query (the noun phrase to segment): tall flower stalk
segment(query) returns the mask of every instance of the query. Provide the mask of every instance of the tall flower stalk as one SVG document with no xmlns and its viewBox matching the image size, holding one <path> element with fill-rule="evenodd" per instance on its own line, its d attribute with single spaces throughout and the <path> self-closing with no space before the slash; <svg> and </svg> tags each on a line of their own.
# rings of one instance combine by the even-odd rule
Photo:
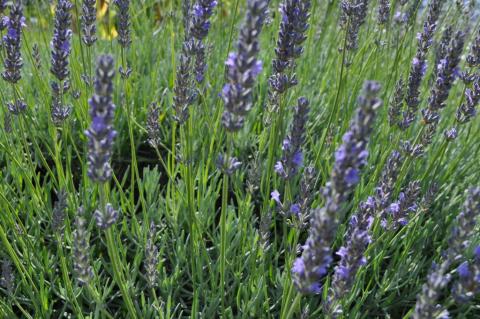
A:
<svg viewBox="0 0 480 319">
<path fill-rule="evenodd" d="M 23 8 L 21 2 L 17 0 L 13 2 L 10 8 L 10 14 L 5 23 L 7 31 L 3 38 L 3 44 L 6 54 L 3 62 L 4 66 L 4 70 L 1 75 L 3 79 L 11 84 L 14 96 L 13 101 L 7 103 L 8 110 L 13 114 L 17 115 L 22 113 L 26 110 L 27 106 L 19 94 L 16 85 L 21 78 L 21 70 L 23 66 L 23 60 L 21 54 L 21 35 L 22 29 L 25 25 L 25 18 L 23 15 Z"/>
<path fill-rule="evenodd" d="M 70 28 L 72 19 L 70 11 L 73 7 L 73 4 L 68 0 L 58 0 L 58 1 L 55 11 L 55 25 L 53 37 L 51 43 L 51 66 L 50 70 L 58 82 L 51 82 L 52 92 L 51 117 L 53 121 L 56 125 L 60 125 L 67 119 L 71 112 L 71 107 L 64 104 L 64 99 L 65 93 L 70 89 L 70 83 L 68 78 L 70 74 L 69 63 L 69 58 L 71 51 L 71 42 L 72 32 Z"/>
<path fill-rule="evenodd" d="M 440 15 L 443 2 L 442 0 L 430 0 L 428 8 L 427 18 L 423 27 L 423 31 L 417 35 L 418 44 L 416 54 L 412 61 L 407 87 L 407 92 L 405 98 L 407 106 L 407 110 L 404 112 L 402 121 L 400 124 L 400 128 L 404 130 L 408 128 L 412 124 L 416 117 L 417 110 L 420 103 L 420 87 L 427 68 L 427 57 L 429 49 L 432 44 L 435 31 L 437 27 L 437 22 Z"/>
<path fill-rule="evenodd" d="M 345 213 L 346 204 L 351 194 L 360 180 L 361 169 L 365 166 L 368 154 L 367 147 L 369 136 L 373 129 L 373 125 L 377 110 L 382 104 L 381 100 L 377 97 L 380 87 L 377 82 L 367 81 L 364 85 L 363 93 L 358 99 L 359 108 L 352 122 L 351 128 L 343 137 L 343 143 L 335 153 L 335 162 L 331 173 L 330 180 L 325 186 L 324 193 L 325 202 L 324 206 L 313 211 L 309 234 L 301 257 L 296 260 L 292 269 L 293 279 L 298 290 L 303 293 L 320 293 L 320 281 L 327 274 L 329 266 L 333 260 L 332 253 L 332 247 L 339 221 Z"/>
</svg>

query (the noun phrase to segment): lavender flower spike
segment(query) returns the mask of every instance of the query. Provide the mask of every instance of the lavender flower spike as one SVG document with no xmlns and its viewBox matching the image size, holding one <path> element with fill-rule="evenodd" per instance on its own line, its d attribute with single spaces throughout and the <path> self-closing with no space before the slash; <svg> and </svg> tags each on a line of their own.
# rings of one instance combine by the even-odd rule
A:
<svg viewBox="0 0 480 319">
<path fill-rule="evenodd" d="M 217 0 L 198 0 L 193 7 L 193 15 L 191 18 L 191 26 L 187 36 L 191 36 L 198 41 L 195 44 L 195 71 L 196 75 L 195 78 L 198 83 L 203 82 L 205 73 L 207 67 L 206 58 L 206 48 L 203 42 L 207 35 L 210 28 L 210 24 L 209 19 L 213 13 L 213 10 L 217 4 Z"/>
<path fill-rule="evenodd" d="M 303 52 L 302 44 L 307 39 L 305 34 L 309 26 L 308 21 L 310 14 L 311 1 L 307 0 L 286 0 L 282 2 L 280 9 L 282 14 L 282 20 L 275 50 L 276 57 L 272 63 L 274 74 L 270 77 L 269 82 L 270 86 L 276 93 L 280 94 L 284 93 L 287 89 L 297 84 L 296 73 L 289 75 L 285 72 L 287 68 L 294 69 L 295 61 Z"/>
<path fill-rule="evenodd" d="M 213 10 L 217 4 L 217 0 L 198 0 L 193 7 L 193 14 L 191 18 L 190 34 L 197 40 L 203 40 L 208 34 L 210 28 L 210 24 L 209 19 L 213 13 Z"/>
<path fill-rule="evenodd" d="M 92 119 L 92 123 L 89 129 L 85 133 L 88 139 L 88 160 L 89 166 L 88 171 L 88 175 L 94 182 L 105 182 L 110 179 L 112 172 L 109 161 L 111 156 L 113 141 L 117 133 L 112 126 L 115 108 L 112 100 L 113 88 L 113 78 L 115 74 L 114 61 L 110 55 L 101 55 L 98 60 L 95 85 L 95 93 L 89 101 L 90 107 L 90 115 Z"/>
<path fill-rule="evenodd" d="M 73 4 L 68 0 L 58 0 L 58 2 L 55 11 L 55 24 L 53 38 L 51 42 L 52 55 L 51 60 L 51 72 L 59 81 L 63 81 L 68 77 L 70 72 L 68 67 L 69 63 L 69 56 L 71 52 L 71 46 L 70 42 L 72 34 L 70 27 L 71 23 L 71 15 L 70 11 L 73 7 Z"/>
<path fill-rule="evenodd" d="M 409 183 L 407 187 L 404 191 L 400 193 L 397 201 L 391 204 L 387 210 L 391 217 L 390 223 L 388 226 L 389 229 L 395 230 L 407 224 L 408 220 L 409 214 L 416 211 L 418 207 L 418 203 L 420 194 L 420 181 L 414 181 Z M 384 219 L 381 224 L 385 227 L 387 227 L 388 220 Z"/>
<path fill-rule="evenodd" d="M 390 0 L 379 0 L 378 5 L 378 23 L 381 25 L 385 25 L 388 21 L 390 17 Z"/>
<path fill-rule="evenodd" d="M 459 279 L 455 284 L 452 290 L 452 293 L 456 301 L 460 303 L 465 303 L 471 300 L 476 295 L 480 293 L 480 246 L 475 247 L 475 254 L 473 263 L 470 264 L 466 261 L 459 266 L 457 271 L 459 275 Z"/>
<path fill-rule="evenodd" d="M 259 51 L 259 37 L 263 24 L 268 1 L 266 0 L 248 0 L 247 5 L 245 22 L 240 32 L 237 47 L 237 52 L 229 54 L 226 64 L 228 70 L 227 75 L 227 79 L 228 83 L 224 86 L 222 92 L 225 108 L 222 118 L 222 122 L 227 131 L 233 132 L 240 130 L 243 126 L 245 117 L 251 109 L 253 105 L 253 88 L 256 78 L 262 69 L 262 63 L 257 58 Z"/>
<path fill-rule="evenodd" d="M 368 80 L 364 85 L 363 94 L 357 100 L 359 107 L 350 129 L 343 137 L 343 143 L 337 150 L 335 154 L 335 161 L 330 180 L 324 189 L 325 206 L 314 210 L 311 219 L 310 231 L 301 257 L 296 260 L 292 269 L 292 276 L 298 291 L 305 293 L 318 293 L 320 289 L 320 280 L 327 272 L 332 260 L 331 246 L 334 240 L 339 221 L 344 213 L 344 207 L 355 187 L 360 182 L 360 171 L 366 163 L 368 154 L 367 147 L 368 139 L 373 127 L 376 111 L 382 104 L 381 100 L 376 97 L 380 89 L 380 84 Z"/>
<path fill-rule="evenodd" d="M 11 7 L 9 17 L 6 24 L 7 30 L 7 34 L 3 36 L 3 41 L 6 53 L 4 60 L 4 66 L 5 70 L 1 73 L 4 80 L 13 84 L 17 83 L 21 78 L 21 73 L 20 73 L 23 63 L 20 50 L 21 44 L 21 30 L 25 25 L 25 19 L 23 15 L 23 10 L 21 1 L 15 1 Z"/>
<path fill-rule="evenodd" d="M 340 19 L 340 23 L 343 28 L 346 28 L 346 46 L 347 50 L 356 50 L 358 46 L 358 33 L 360 28 L 365 22 L 367 16 L 368 8 L 368 0 L 345 0 L 341 2 L 341 7 L 342 11 Z"/>
<path fill-rule="evenodd" d="M 84 211 L 82 207 L 79 207 L 77 215 L 75 219 L 75 229 L 72 235 L 73 237 L 74 263 L 74 269 L 77 279 L 81 285 L 88 284 L 93 277 L 93 270 L 90 264 L 89 249 L 90 251 L 89 240 L 89 234 L 86 228 L 86 221 L 84 217 Z"/>
<path fill-rule="evenodd" d="M 130 17 L 129 12 L 130 0 L 114 0 L 114 4 L 118 7 L 118 41 L 120 45 L 124 48 L 128 48 L 131 44 Z"/>
<path fill-rule="evenodd" d="M 81 19 L 82 25 L 82 40 L 87 46 L 91 46 L 95 43 L 97 39 L 96 32 L 96 17 L 97 13 L 96 4 L 96 0 L 83 0 L 82 7 L 82 15 Z"/>
<path fill-rule="evenodd" d="M 464 97 L 464 101 L 461 105 L 457 110 L 456 115 L 456 121 L 460 124 L 464 124 L 470 121 L 477 113 L 476 108 L 480 101 L 480 76 L 475 76 L 472 89 L 468 88 L 465 90 Z"/>
<path fill-rule="evenodd" d="M 292 178 L 303 166 L 303 157 L 302 147 L 304 142 L 305 128 L 308 117 L 309 108 L 308 107 L 309 103 L 307 99 L 303 97 L 299 98 L 296 108 L 290 134 L 283 142 L 283 146 L 282 148 L 284 155 L 281 161 L 277 162 L 275 166 L 275 170 L 283 179 Z"/>
<path fill-rule="evenodd" d="M 428 8 L 427 19 L 424 24 L 423 32 L 417 35 L 418 45 L 415 57 L 413 58 L 410 72 L 408 80 L 407 93 L 405 100 L 408 107 L 408 110 L 404 113 L 403 122 L 400 127 L 403 129 L 407 129 L 411 124 L 414 121 L 418 107 L 420 103 L 419 94 L 420 86 L 426 71 L 427 65 L 426 63 L 428 51 L 432 44 L 433 36 L 437 26 L 437 20 L 438 20 L 443 2 L 442 0 L 431 0 Z"/>
</svg>

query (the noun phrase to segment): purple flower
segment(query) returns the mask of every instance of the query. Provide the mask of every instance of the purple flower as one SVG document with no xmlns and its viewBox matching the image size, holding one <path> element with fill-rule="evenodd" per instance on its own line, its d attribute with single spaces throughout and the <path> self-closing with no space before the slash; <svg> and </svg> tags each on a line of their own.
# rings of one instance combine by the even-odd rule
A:
<svg viewBox="0 0 480 319">
<path fill-rule="evenodd" d="M 278 190 L 275 190 L 271 192 L 271 197 L 277 204 L 282 205 L 280 197 L 280 192 L 279 194 Z"/>
<path fill-rule="evenodd" d="M 227 131 L 231 132 L 240 130 L 243 126 L 244 118 L 253 106 L 253 94 L 252 90 L 255 83 L 255 80 L 261 70 L 261 64 L 257 57 L 259 50 L 259 42 L 258 38 L 262 29 L 267 5 L 267 0 L 248 0 L 247 5 L 245 22 L 240 32 L 237 47 L 237 53 L 230 54 L 226 62 L 227 72 L 227 83 L 228 87 L 224 87 L 222 97 L 224 102 L 225 108 L 222 118 L 222 122 Z"/>
<path fill-rule="evenodd" d="M 113 92 L 113 78 L 115 74 L 115 69 L 113 57 L 107 55 L 103 55 L 98 58 L 95 86 L 95 93 L 89 101 L 90 107 L 90 115 L 92 119 L 92 123 L 89 129 L 85 133 L 88 139 L 88 175 L 93 181 L 103 183 L 109 180 L 112 174 L 112 170 L 109 163 L 112 153 L 113 141 L 117 133 L 112 126 L 115 108 L 112 98 Z"/>
<path fill-rule="evenodd" d="M 353 121 L 349 132 L 344 135 L 344 141 L 339 151 L 337 151 L 334 165 L 329 182 L 324 189 L 325 206 L 314 210 L 311 220 L 309 234 L 301 257 L 305 265 L 305 272 L 301 274 L 293 273 L 293 280 L 298 290 L 307 294 L 312 284 L 319 283 L 332 261 L 332 254 L 331 247 L 335 238 L 339 220 L 344 214 L 344 205 L 348 200 L 357 184 L 346 182 L 348 173 L 353 170 L 359 172 L 365 164 L 365 155 L 369 136 L 372 131 L 376 112 L 382 103 L 376 96 L 380 89 L 379 83 L 368 81 L 364 85 L 363 93 L 357 100 L 359 108 Z M 363 236 L 360 232 L 357 236 Z"/>
<path fill-rule="evenodd" d="M 275 170 L 282 178 L 287 179 L 294 177 L 303 166 L 303 158 L 304 160 L 302 149 L 305 138 L 306 123 L 308 119 L 309 103 L 307 99 L 301 96 L 298 101 L 295 111 L 294 117 L 291 128 L 290 134 L 284 139 L 282 147 L 283 155 L 282 159 L 275 165 Z"/>
<path fill-rule="evenodd" d="M 96 33 L 96 17 L 97 13 L 96 4 L 96 0 L 84 0 L 82 4 L 82 14 L 81 18 L 82 34 L 82 39 L 84 43 L 88 46 L 92 46 L 96 42 L 97 38 Z"/>
<path fill-rule="evenodd" d="M 426 62 L 429 49 L 435 32 L 443 1 L 439 0 L 430 0 L 428 8 L 427 18 L 424 24 L 423 32 L 418 34 L 417 38 L 418 42 L 418 45 L 415 57 L 413 58 L 408 81 L 406 98 L 405 99 L 408 109 L 404 114 L 403 123 L 400 127 L 404 129 L 408 128 L 414 120 L 420 103 L 419 94 L 420 96 L 420 86 L 426 70 Z"/>
<path fill-rule="evenodd" d="M 21 78 L 21 74 L 20 72 L 23 65 L 20 48 L 21 46 L 21 29 L 25 26 L 23 14 L 23 9 L 21 1 L 15 1 L 10 9 L 10 16 L 6 23 L 7 33 L 3 38 L 3 44 L 5 49 L 4 66 L 5 70 L 1 73 L 4 80 L 13 84 L 17 83 Z"/>
<path fill-rule="evenodd" d="M 130 27 L 130 17 L 129 12 L 130 0 L 114 0 L 113 4 L 117 6 L 118 12 L 118 24 L 117 28 L 118 34 L 118 41 L 120 45 L 124 48 L 128 48 L 131 44 Z"/>
<path fill-rule="evenodd" d="M 367 14 L 368 8 L 368 0 L 346 0 L 341 2 L 341 9 L 340 24 L 343 28 L 347 28 L 346 41 L 346 46 L 347 50 L 356 50 L 358 46 L 358 33 L 360 28 L 365 22 Z"/>
<path fill-rule="evenodd" d="M 444 135 L 447 141 L 452 141 L 456 139 L 458 135 L 457 130 L 454 126 L 453 128 L 449 129 L 444 132 Z"/>
</svg>

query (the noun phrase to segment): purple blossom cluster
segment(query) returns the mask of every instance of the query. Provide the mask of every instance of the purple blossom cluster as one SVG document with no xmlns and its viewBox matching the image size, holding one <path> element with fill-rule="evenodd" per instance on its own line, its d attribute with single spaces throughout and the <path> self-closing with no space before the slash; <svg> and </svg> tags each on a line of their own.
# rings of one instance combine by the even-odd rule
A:
<svg viewBox="0 0 480 319">
<path fill-rule="evenodd" d="M 387 210 L 387 214 L 391 218 L 382 220 L 382 227 L 391 229 L 395 230 L 407 224 L 410 213 L 414 213 L 418 207 L 418 203 L 420 199 L 420 181 L 414 181 L 409 183 L 405 190 L 400 193 L 397 201 L 390 204 Z"/>
<path fill-rule="evenodd" d="M 96 4 L 97 0 L 84 0 L 82 4 L 82 14 L 81 18 L 82 34 L 82 40 L 87 46 L 91 46 L 97 41 L 97 37 L 96 32 L 97 31 L 96 22 L 97 11 Z"/>
<path fill-rule="evenodd" d="M 113 57 L 107 55 L 103 55 L 98 58 L 95 85 L 95 93 L 89 101 L 90 107 L 90 114 L 92 121 L 90 128 L 85 133 L 88 139 L 88 175 L 94 182 L 104 183 L 110 179 L 112 172 L 109 162 L 112 152 L 113 141 L 117 133 L 113 128 L 112 124 L 115 108 L 112 97 L 113 93 L 113 79 L 115 74 L 114 61 Z"/>
<path fill-rule="evenodd" d="M 360 28 L 365 22 L 367 16 L 368 6 L 368 0 L 342 0 L 341 3 L 341 12 L 340 23 L 342 27 L 346 29 L 346 50 L 356 50 L 358 47 L 358 33 Z"/>
<path fill-rule="evenodd" d="M 298 101 L 295 111 L 290 134 L 284 139 L 282 148 L 283 156 L 281 160 L 276 163 L 275 168 L 276 173 L 285 179 L 292 179 L 303 166 L 304 158 L 302 148 L 304 143 L 305 137 L 306 123 L 308 119 L 309 103 L 307 99 L 301 96 Z"/>
<path fill-rule="evenodd" d="M 22 28 L 25 27 L 25 18 L 23 15 L 23 9 L 21 1 L 15 1 L 10 8 L 10 13 L 9 18 L 5 17 L 3 22 L 8 32 L 3 37 L 3 44 L 5 49 L 4 66 L 4 70 L 2 73 L 2 77 L 4 80 L 13 84 L 17 83 L 21 78 L 21 69 L 23 65 L 20 48 L 21 48 L 21 36 Z"/>
<path fill-rule="evenodd" d="M 70 28 L 72 19 L 70 11 L 73 7 L 73 4 L 68 0 L 58 0 L 58 2 L 55 11 L 55 24 L 53 37 L 51 43 L 51 73 L 56 77 L 58 81 L 62 82 L 69 76 L 70 72 L 68 65 L 69 65 L 69 58 L 71 51 L 71 42 L 72 32 Z"/>
<path fill-rule="evenodd" d="M 303 52 L 303 44 L 306 39 L 306 32 L 309 26 L 308 21 L 310 14 L 311 1 L 307 0 L 284 0 L 280 6 L 280 10 L 282 17 L 277 43 L 275 50 L 276 58 L 272 61 L 273 73 L 269 79 L 270 88 L 274 90 L 276 94 L 281 94 L 291 87 L 298 83 L 295 73 L 287 74 L 286 72 L 287 68 L 294 69 L 295 60 L 299 58 Z"/>
<path fill-rule="evenodd" d="M 118 35 L 118 42 L 123 48 L 127 48 L 131 45 L 130 16 L 129 12 L 130 0 L 114 0 L 114 4 L 115 4 L 118 10 L 118 25 L 117 29 Z"/>
<path fill-rule="evenodd" d="M 461 303 L 465 303 L 473 299 L 476 295 L 480 294 L 480 246 L 476 246 L 474 253 L 474 258 L 473 262 L 464 261 L 457 269 L 458 279 L 455 283 L 452 289 L 452 294 L 457 302 Z"/>
<path fill-rule="evenodd" d="M 93 277 L 94 273 L 90 263 L 90 251 L 89 238 L 90 236 L 87 230 L 87 223 L 84 214 L 84 209 L 80 207 L 75 218 L 75 229 L 72 234 L 73 240 L 74 271 L 76 276 L 76 278 L 81 285 L 87 285 Z"/>
<path fill-rule="evenodd" d="M 335 152 L 335 161 L 329 182 L 326 186 L 324 191 L 325 205 L 312 211 L 309 234 L 301 257 L 296 260 L 292 269 L 292 276 L 297 289 L 304 293 L 320 293 L 320 281 L 327 271 L 333 259 L 331 249 L 334 240 L 339 219 L 343 213 L 344 207 L 353 190 L 360 180 L 360 171 L 366 163 L 368 154 L 367 147 L 368 139 L 372 129 L 377 109 L 382 105 L 382 101 L 377 97 L 380 87 L 378 83 L 372 81 L 368 81 L 364 84 L 363 93 L 357 100 L 359 107 L 351 125 L 351 129 L 343 136 L 343 143 Z"/>
<path fill-rule="evenodd" d="M 52 97 L 51 114 L 53 122 L 57 125 L 59 125 L 64 122 L 71 112 L 71 107 L 63 105 L 63 95 L 70 87 L 68 79 L 70 73 L 69 66 L 69 58 L 71 51 L 71 42 L 72 32 L 70 28 L 72 17 L 70 11 L 73 7 L 73 4 L 68 0 L 59 0 L 55 10 L 55 24 L 53 37 L 51 43 L 51 66 L 50 71 L 60 83 L 52 82 Z"/>
<path fill-rule="evenodd" d="M 384 25 L 388 23 L 390 16 L 390 0 L 380 0 L 378 3 L 378 22 L 380 25 Z"/>
<path fill-rule="evenodd" d="M 472 118 L 476 116 L 477 113 L 476 108 L 480 101 L 480 80 L 479 76 L 475 76 L 473 83 L 472 88 L 466 88 L 464 95 L 464 101 L 456 111 L 456 119 L 457 123 L 462 124 L 468 123 Z"/>
<path fill-rule="evenodd" d="M 262 70 L 262 63 L 257 57 L 260 49 L 259 42 L 259 36 L 262 29 L 268 2 L 265 0 L 248 0 L 244 25 L 241 27 L 237 45 L 237 52 L 230 53 L 226 62 L 227 72 L 227 82 L 224 86 L 222 92 L 222 97 L 224 102 L 225 110 L 222 116 L 222 121 L 223 125 L 227 131 L 232 132 L 240 130 L 244 124 L 244 119 L 251 109 L 253 105 L 253 88 L 256 79 Z"/>
<path fill-rule="evenodd" d="M 415 119 L 417 110 L 420 103 L 420 86 L 425 74 L 427 67 L 427 55 L 433 41 L 433 37 L 437 26 L 437 22 L 440 14 L 443 2 L 442 0 L 431 0 L 429 3 L 427 17 L 423 27 L 423 32 L 417 35 L 418 45 L 416 53 L 413 59 L 408 80 L 407 91 L 405 99 L 408 109 L 404 113 L 402 122 L 399 128 L 406 129 L 412 124 Z"/>
</svg>

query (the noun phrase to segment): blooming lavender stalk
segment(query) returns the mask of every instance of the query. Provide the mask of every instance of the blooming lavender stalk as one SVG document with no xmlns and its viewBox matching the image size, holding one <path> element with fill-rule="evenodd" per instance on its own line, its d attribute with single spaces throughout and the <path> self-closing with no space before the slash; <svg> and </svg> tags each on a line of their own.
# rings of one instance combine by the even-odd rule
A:
<svg viewBox="0 0 480 319">
<path fill-rule="evenodd" d="M 428 107 L 422 110 L 423 121 L 427 124 L 427 127 L 422 134 L 421 145 L 422 149 L 424 149 L 431 144 L 434 136 L 436 132 L 438 123 L 440 119 L 440 110 L 444 108 L 455 79 L 455 71 L 460 61 L 464 43 L 464 33 L 459 31 L 452 40 L 446 56 L 441 61 L 439 67 L 435 85 L 432 89 L 430 94 Z"/>
<path fill-rule="evenodd" d="M 449 246 L 447 250 L 443 255 L 443 262 L 439 265 L 433 264 L 432 269 L 427 278 L 427 282 L 422 286 L 422 291 L 417 297 L 417 301 L 413 317 L 414 319 L 433 318 L 438 318 L 434 315 L 443 314 L 449 314 L 442 307 L 437 304 L 441 291 L 449 282 L 451 278 L 447 273 L 450 267 L 454 262 L 462 259 L 465 252 L 470 245 L 472 237 L 474 233 L 477 220 L 480 215 L 480 188 L 476 187 L 469 190 L 464 206 L 464 210 L 457 217 L 448 242 Z"/>
<path fill-rule="evenodd" d="M 81 19 L 82 25 L 82 39 L 86 46 L 91 46 L 97 41 L 96 30 L 96 14 L 97 16 L 96 0 L 83 0 L 82 7 L 82 15 Z"/>
<path fill-rule="evenodd" d="M 89 101 L 90 107 L 90 115 L 92 119 L 92 123 L 89 129 L 85 133 L 88 139 L 88 175 L 93 181 L 103 183 L 110 179 L 112 172 L 109 162 L 112 152 L 113 141 L 117 133 L 112 126 L 115 108 L 112 98 L 113 90 L 113 78 L 115 74 L 114 63 L 113 57 L 109 55 L 103 55 L 99 57 L 96 73 L 95 93 Z"/>
<path fill-rule="evenodd" d="M 122 48 L 127 48 L 131 45 L 130 24 L 130 17 L 129 12 L 130 0 L 115 0 L 114 3 L 118 10 L 118 25 L 117 29 L 118 31 L 118 41 Z"/>
<path fill-rule="evenodd" d="M 464 101 L 461 105 L 457 110 L 456 115 L 456 120 L 458 124 L 464 124 L 470 121 L 472 117 L 476 116 L 476 108 L 480 101 L 480 80 L 479 76 L 475 76 L 472 89 L 468 88 L 465 90 L 464 97 Z"/>
<path fill-rule="evenodd" d="M 25 19 L 23 15 L 23 9 L 21 1 L 15 1 L 11 7 L 10 11 L 10 15 L 6 23 L 7 33 L 3 38 L 4 46 L 6 50 L 6 55 L 4 59 L 4 66 L 5 70 L 1 73 L 4 80 L 13 84 L 17 83 L 21 78 L 21 73 L 20 73 L 23 63 L 20 50 L 21 44 L 21 30 L 25 25 Z"/>
<path fill-rule="evenodd" d="M 368 139 L 373 127 L 376 111 L 382 104 L 381 100 L 376 97 L 380 89 L 379 83 L 368 81 L 364 84 L 363 94 L 357 100 L 359 107 L 350 129 L 343 137 L 343 143 L 337 150 L 335 154 L 335 161 L 330 180 L 324 189 L 325 207 L 314 209 L 311 221 L 310 231 L 301 257 L 296 260 L 292 269 L 292 275 L 297 289 L 304 293 L 318 293 L 320 289 L 320 280 L 327 272 L 332 259 L 331 246 L 334 240 L 339 220 L 343 214 L 344 207 L 353 190 L 360 180 L 360 171 L 366 163 L 368 154 L 367 147 Z"/>
<path fill-rule="evenodd" d="M 152 103 L 149 108 L 147 116 L 147 120 L 146 127 L 148 135 L 148 141 L 151 146 L 155 148 L 159 146 L 161 142 L 160 137 L 160 128 L 159 121 L 160 109 L 156 103 Z"/>
<path fill-rule="evenodd" d="M 417 35 L 418 45 L 415 57 L 413 58 L 408 81 L 407 92 L 405 100 L 408 107 L 407 111 L 404 114 L 401 126 L 402 129 L 407 129 L 415 119 L 416 114 L 420 101 L 419 97 L 420 93 L 420 86 L 427 68 L 427 54 L 432 43 L 435 30 L 437 26 L 437 21 L 441 12 L 441 9 L 443 2 L 442 0 L 431 0 L 428 8 L 427 19 L 424 24 L 423 31 Z"/>
<path fill-rule="evenodd" d="M 73 7 L 73 4 L 68 0 L 58 0 L 58 1 L 55 11 L 55 24 L 53 37 L 51 43 L 51 66 L 50 70 L 60 83 L 52 83 L 52 96 L 51 114 L 53 122 L 57 125 L 59 125 L 64 122 L 71 112 L 71 107 L 63 105 L 63 98 L 65 91 L 69 90 L 69 85 L 67 79 L 70 73 L 69 66 L 69 56 L 71 52 L 71 40 L 72 32 L 70 28 L 72 18 L 70 11 Z"/>
<path fill-rule="evenodd" d="M 109 203 L 108 202 L 102 210 L 102 208 L 95 210 L 94 215 L 97 227 L 104 230 L 114 225 L 116 221 L 117 221 L 119 216 L 119 212 L 113 208 L 113 206 Z"/>
<path fill-rule="evenodd" d="M 203 42 L 207 36 L 210 28 L 210 23 L 209 19 L 213 13 L 214 8 L 217 4 L 217 0 L 198 0 L 193 7 L 193 13 L 190 19 L 191 25 L 187 37 L 191 36 L 197 40 L 195 44 L 195 78 L 198 83 L 203 82 L 205 73 L 207 67 L 206 60 L 206 48 Z"/>
<path fill-rule="evenodd" d="M 303 97 L 298 99 L 298 103 L 296 107 L 290 134 L 283 142 L 283 146 L 282 149 L 284 154 L 282 159 L 275 165 L 275 170 L 283 179 L 292 179 L 303 166 L 303 157 L 302 147 L 304 143 L 305 127 L 308 119 L 309 103 L 307 99 Z"/>
<path fill-rule="evenodd" d="M 480 66 L 480 30 L 479 28 L 478 33 L 473 42 L 470 53 L 469 54 L 466 59 L 467 63 L 470 67 L 476 67 Z"/>
<path fill-rule="evenodd" d="M 377 187 L 376 186 L 375 195 L 376 209 L 379 213 L 381 218 L 385 209 L 391 204 L 392 198 L 393 193 L 400 169 L 400 168 L 404 160 L 399 151 L 393 150 L 389 156 L 383 168 L 381 177 Z"/>
<path fill-rule="evenodd" d="M 90 264 L 90 259 L 89 255 L 90 253 L 89 238 L 89 234 L 86 228 L 86 221 L 84 217 L 84 211 L 81 206 L 78 210 L 77 215 L 75 219 L 75 229 L 72 234 L 73 238 L 74 262 L 74 269 L 77 279 L 81 285 L 88 284 L 93 277 L 93 270 Z"/>
<path fill-rule="evenodd" d="M 391 102 L 388 111 L 389 121 L 389 125 L 392 127 L 396 125 L 400 125 L 399 118 L 401 114 L 401 110 L 403 106 L 403 100 L 405 96 L 405 87 L 404 89 L 405 84 L 403 80 L 403 79 L 400 78 L 397 82 L 395 86 L 395 91 Z"/>
<path fill-rule="evenodd" d="M 38 69 L 36 70 L 40 70 L 42 65 L 40 51 L 39 47 L 37 43 L 35 43 L 32 48 L 32 56 L 34 61 L 35 67 Z"/>
<path fill-rule="evenodd" d="M 58 2 L 55 11 L 55 24 L 53 37 L 51 43 L 52 54 L 51 61 L 51 73 L 61 82 L 65 80 L 70 74 L 69 65 L 69 56 L 71 52 L 71 46 L 70 42 L 72 34 L 70 27 L 71 23 L 71 15 L 70 11 L 73 7 L 73 4 L 68 0 L 58 0 Z"/>
<path fill-rule="evenodd" d="M 158 270 L 157 272 L 158 258 L 158 249 L 155 243 L 155 224 L 152 222 L 149 229 L 147 241 L 145 248 L 145 262 L 144 264 L 147 281 L 149 287 L 153 287 L 157 286 Z"/>
<path fill-rule="evenodd" d="M 435 53 L 435 61 L 433 74 L 434 78 L 438 75 L 439 66 L 441 65 L 441 62 L 448 53 L 448 49 L 453 35 L 453 27 L 451 26 L 447 26 L 443 32 L 442 37 L 439 43 L 436 48 Z"/>
<path fill-rule="evenodd" d="M 409 183 L 406 189 L 400 193 L 397 201 L 391 204 L 387 210 L 391 217 L 391 221 L 385 220 L 387 219 L 382 220 L 382 226 L 389 229 L 394 230 L 406 225 L 408 221 L 409 214 L 417 210 L 420 194 L 420 181 L 414 181 Z"/>
<path fill-rule="evenodd" d="M 52 228 L 54 232 L 62 233 L 61 232 L 65 225 L 65 221 L 66 211 L 68 207 L 67 198 L 67 192 L 63 189 L 57 192 L 57 201 L 55 202 L 52 214 Z"/>
<path fill-rule="evenodd" d="M 459 266 L 457 270 L 459 277 L 452 290 L 452 293 L 456 301 L 460 303 L 464 303 L 470 301 L 476 295 L 480 293 L 480 246 L 475 247 L 475 254 L 473 263 L 464 262 Z"/>
<path fill-rule="evenodd" d="M 191 71 L 192 59 L 190 53 L 190 44 L 186 41 L 180 58 L 180 62 L 176 72 L 176 77 L 174 89 L 173 107 L 175 111 L 174 119 L 181 125 L 185 123 L 189 116 L 188 108 L 196 98 L 197 94 L 193 87 L 191 75 Z"/>
<path fill-rule="evenodd" d="M 21 69 L 23 65 L 23 60 L 21 56 L 21 30 L 25 25 L 25 18 L 23 15 L 23 9 L 21 1 L 16 1 L 11 5 L 9 18 L 4 17 L 2 20 L 3 27 L 7 28 L 7 33 L 3 37 L 3 46 L 5 49 L 6 54 L 3 62 L 5 70 L 2 73 L 2 77 L 5 81 L 9 82 L 14 86 L 21 78 Z M 7 107 L 10 112 L 15 115 L 21 114 L 26 110 L 27 106 L 21 98 L 16 97 L 16 99 L 12 102 L 7 102 Z"/>
<path fill-rule="evenodd" d="M 388 22 L 390 14 L 390 1 L 388 0 L 379 0 L 378 7 L 378 22 L 380 25 L 384 25 Z"/>
<path fill-rule="evenodd" d="M 5 258 L 2 262 L 1 273 L 0 283 L 6 290 L 8 294 L 12 294 L 14 290 L 15 277 L 12 269 L 12 265 L 10 260 Z"/>
<path fill-rule="evenodd" d="M 237 46 L 237 52 L 230 53 L 226 63 L 228 69 L 227 74 L 227 84 L 223 87 L 222 96 L 224 102 L 225 108 L 222 118 L 222 122 L 227 131 L 233 132 L 240 130 L 243 126 L 245 117 L 251 109 L 253 104 L 253 88 L 256 78 L 262 69 L 262 65 L 261 61 L 257 59 L 260 47 L 258 38 L 262 29 L 267 4 L 267 0 L 247 0 L 246 16 L 244 24 L 241 28 Z"/>
<path fill-rule="evenodd" d="M 346 293 L 350 290 L 355 280 L 357 272 L 361 266 L 365 265 L 367 261 L 364 254 L 371 241 L 371 238 L 368 232 L 371 224 L 356 223 L 358 224 L 353 225 L 353 231 L 351 234 L 346 246 L 341 246 L 336 254 L 341 258 L 339 263 L 335 268 L 332 284 L 334 295 L 329 301 L 331 303 L 331 307 L 330 311 L 334 313 L 339 313 L 341 308 L 333 305 L 332 301 L 339 300 L 344 297 Z"/>
<path fill-rule="evenodd" d="M 368 0 L 346 0 L 341 2 L 341 8 L 342 10 L 340 20 L 340 25 L 346 29 L 346 50 L 356 50 L 358 46 L 358 33 L 360 28 L 365 22 L 367 14 L 368 8 Z"/>
<path fill-rule="evenodd" d="M 276 58 L 272 61 L 273 73 L 269 79 L 270 88 L 275 92 L 270 92 L 272 101 L 274 100 L 276 94 L 282 94 L 289 88 L 299 83 L 294 72 L 295 60 L 299 58 L 303 52 L 302 44 L 306 39 L 306 32 L 309 26 L 308 21 L 310 14 L 311 1 L 307 0 L 284 0 L 280 7 L 282 18 L 277 43 L 275 50 Z M 291 75 L 286 74 L 287 69 L 292 69 Z"/>
</svg>

